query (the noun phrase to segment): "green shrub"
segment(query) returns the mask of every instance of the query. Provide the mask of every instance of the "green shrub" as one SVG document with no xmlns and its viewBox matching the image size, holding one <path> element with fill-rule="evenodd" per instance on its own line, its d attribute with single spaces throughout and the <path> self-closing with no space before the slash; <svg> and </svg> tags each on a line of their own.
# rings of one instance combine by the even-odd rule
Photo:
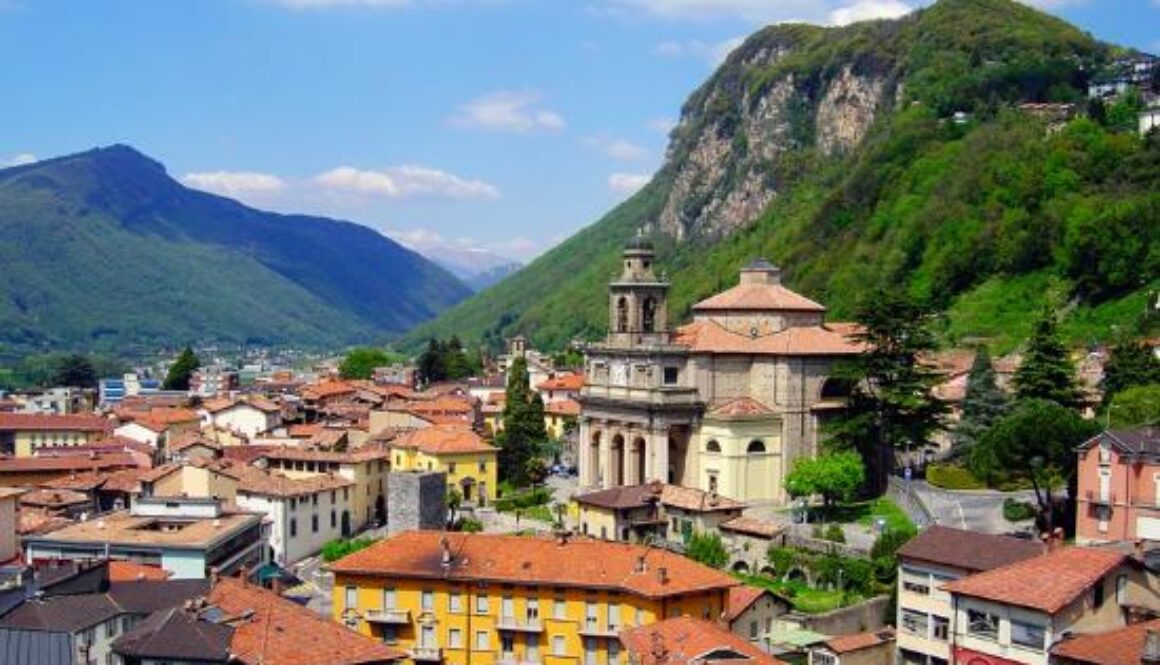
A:
<svg viewBox="0 0 1160 665">
<path fill-rule="evenodd" d="M 552 499 L 552 490 L 547 487 L 537 487 L 531 489 L 507 494 L 494 501 L 494 506 L 497 511 L 504 512 L 511 512 L 517 509 L 527 509 L 536 506 L 543 506 L 549 504 Z"/>
<path fill-rule="evenodd" d="M 1037 508 L 1032 504 L 1025 501 L 1020 501 L 1012 498 L 1008 498 L 1004 500 L 1002 512 L 1005 519 L 1012 522 L 1018 522 L 1033 519 L 1037 514 Z"/>
<path fill-rule="evenodd" d="M 482 522 L 478 519 L 471 517 L 465 517 L 460 520 L 457 526 L 458 530 L 467 533 L 478 533 L 483 531 L 484 529 Z"/>
<path fill-rule="evenodd" d="M 960 466 L 931 464 L 926 469 L 926 479 L 931 485 L 949 490 L 964 490 L 985 489 L 987 485 L 985 481 L 976 477 L 970 470 Z"/>
<path fill-rule="evenodd" d="M 790 548 L 776 547 L 770 547 L 767 553 L 767 559 L 771 564 L 778 575 L 785 575 L 792 568 L 796 565 L 799 560 L 799 553 L 795 550 Z"/>
<path fill-rule="evenodd" d="M 830 541 L 838 543 L 845 543 L 846 541 L 844 531 L 840 525 L 836 523 L 832 523 L 826 528 L 824 535 L 824 539 Z"/>
<path fill-rule="evenodd" d="M 328 563 L 335 561 L 369 546 L 375 542 L 373 539 L 366 537 L 361 537 L 356 539 L 346 540 L 337 539 L 326 542 L 323 546 L 321 553 L 323 560 Z"/>
<path fill-rule="evenodd" d="M 700 563 L 716 568 L 722 568 L 728 563 L 729 557 L 728 553 L 719 534 L 712 532 L 706 533 L 694 533 L 689 540 L 686 550 L 686 556 Z"/>
</svg>

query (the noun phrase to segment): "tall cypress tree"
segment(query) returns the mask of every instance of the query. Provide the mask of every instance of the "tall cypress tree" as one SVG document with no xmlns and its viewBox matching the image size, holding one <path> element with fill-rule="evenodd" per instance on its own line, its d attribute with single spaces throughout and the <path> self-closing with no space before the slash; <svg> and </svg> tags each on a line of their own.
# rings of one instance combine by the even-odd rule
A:
<svg viewBox="0 0 1160 665">
<path fill-rule="evenodd" d="M 1058 333 L 1055 313 L 1050 307 L 1045 305 L 1031 337 L 1022 361 L 1013 378 L 1016 394 L 1019 400 L 1040 399 L 1052 401 L 1069 408 L 1078 408 L 1080 401 L 1080 396 L 1076 383 L 1076 370 Z"/>
<path fill-rule="evenodd" d="M 1104 377 L 1101 384 L 1103 391 L 1103 402 L 1106 407 L 1114 395 L 1128 388 L 1153 384 L 1160 384 L 1160 361 L 1148 346 L 1139 341 L 1124 341 L 1114 346 L 1104 369 Z"/>
<path fill-rule="evenodd" d="M 188 390 L 193 373 L 200 367 L 200 360 L 188 345 L 181 353 L 169 369 L 163 385 L 166 390 L 177 390 L 181 391 Z"/>
<path fill-rule="evenodd" d="M 509 368 L 503 416 L 503 429 L 498 438 L 500 446 L 500 472 L 503 477 L 519 487 L 528 483 L 528 462 L 535 457 L 537 449 L 547 438 L 544 420 L 544 406 L 538 395 L 530 390 L 526 360 L 522 357 L 516 357 Z"/>
<path fill-rule="evenodd" d="M 976 444 L 985 432 L 1006 413 L 1008 405 L 1007 395 L 998 387 L 990 354 L 985 346 L 980 346 L 978 350 L 968 377 L 962 408 L 961 419 L 954 429 L 953 438 L 955 447 L 965 451 Z"/>
</svg>

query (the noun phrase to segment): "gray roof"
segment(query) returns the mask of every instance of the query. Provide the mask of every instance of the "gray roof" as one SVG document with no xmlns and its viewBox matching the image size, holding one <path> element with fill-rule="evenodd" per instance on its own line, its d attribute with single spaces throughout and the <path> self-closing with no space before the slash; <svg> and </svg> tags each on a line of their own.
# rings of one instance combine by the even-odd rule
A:
<svg viewBox="0 0 1160 665">
<path fill-rule="evenodd" d="M 74 661 L 71 636 L 66 633 L 8 628 L 0 626 L 0 663 L 7 665 L 73 665 Z"/>
<path fill-rule="evenodd" d="M 208 593 L 209 587 L 207 580 L 167 580 L 161 581 L 112 582 L 105 593 L 96 593 L 50 596 L 29 599 L 0 618 L 0 627 L 25 628 L 35 630 L 75 633 L 123 614 L 146 615 L 158 610 L 173 607 L 189 599 Z"/>
<path fill-rule="evenodd" d="M 1129 454 L 1145 456 L 1155 456 L 1160 455 L 1160 427 L 1151 425 L 1132 429 L 1120 430 L 1107 430 L 1099 434 L 1080 445 L 1079 449 L 1085 449 L 1105 440 L 1118 449 Z"/>
<path fill-rule="evenodd" d="M 905 560 L 916 560 L 961 569 L 972 572 L 982 572 L 1041 555 L 1044 551 L 1043 545 L 1036 541 L 1023 540 L 1007 536 L 988 534 L 935 525 L 928 528 L 899 549 L 898 558 Z"/>
<path fill-rule="evenodd" d="M 114 651 L 119 654 L 144 659 L 216 662 L 227 662 L 229 658 L 229 648 L 234 631 L 232 627 L 199 620 L 196 616 L 177 608 L 171 608 L 154 614 L 117 639 L 113 644 Z"/>
</svg>

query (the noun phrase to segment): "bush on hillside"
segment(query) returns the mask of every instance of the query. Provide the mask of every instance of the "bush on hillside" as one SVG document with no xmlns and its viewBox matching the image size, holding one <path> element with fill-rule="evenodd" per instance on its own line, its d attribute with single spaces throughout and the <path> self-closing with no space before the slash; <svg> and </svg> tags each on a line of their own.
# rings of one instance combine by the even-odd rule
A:
<svg viewBox="0 0 1160 665">
<path fill-rule="evenodd" d="M 969 469 L 960 466 L 931 464 L 927 467 L 926 474 L 927 482 L 936 487 L 953 490 L 964 490 L 985 489 L 987 486 L 985 481 L 975 476 Z"/>
</svg>

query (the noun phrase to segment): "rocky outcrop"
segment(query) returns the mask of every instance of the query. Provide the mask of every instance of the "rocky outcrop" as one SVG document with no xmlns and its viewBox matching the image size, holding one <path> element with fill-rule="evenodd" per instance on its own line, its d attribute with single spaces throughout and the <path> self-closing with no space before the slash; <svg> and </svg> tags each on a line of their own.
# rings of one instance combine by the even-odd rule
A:
<svg viewBox="0 0 1160 665">
<path fill-rule="evenodd" d="M 814 147 L 825 157 L 844 154 L 860 144 L 883 107 L 893 106 L 895 94 L 885 75 L 859 72 L 849 63 L 828 76 L 820 72 L 806 77 L 790 71 L 763 78 L 795 50 L 775 28 L 755 36 L 734 54 L 685 108 L 664 168 L 672 177 L 672 186 L 654 227 L 681 241 L 722 238 L 749 224 L 762 213 L 780 189 L 775 167 L 785 152 Z"/>
</svg>

